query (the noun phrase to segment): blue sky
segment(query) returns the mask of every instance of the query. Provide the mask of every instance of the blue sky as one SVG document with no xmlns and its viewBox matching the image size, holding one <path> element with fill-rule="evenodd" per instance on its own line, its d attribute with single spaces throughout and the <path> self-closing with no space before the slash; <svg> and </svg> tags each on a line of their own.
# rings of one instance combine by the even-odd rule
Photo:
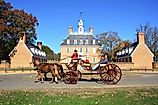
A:
<svg viewBox="0 0 158 105">
<path fill-rule="evenodd" d="M 141 24 L 149 23 L 153 26 L 157 26 L 158 28 L 158 0 L 6 0 L 4 1 L 10 2 L 13 6 L 15 8 L 19 9 L 23 9 L 28 13 L 30 13 L 37 17 L 38 21 L 39 21 L 39 25 L 37 28 L 38 41 L 42 41 L 44 45 L 46 45 L 50 47 L 53 51 L 57 53 L 60 52 L 60 44 L 63 39 L 67 38 L 68 28 L 70 25 L 72 26 L 74 31 L 77 31 L 77 27 L 78 21 L 80 17 L 80 11 L 82 11 L 83 12 L 82 17 L 84 22 L 85 30 L 88 31 L 91 25 L 94 29 L 94 33 L 95 35 L 103 32 L 109 31 L 113 31 L 118 32 L 121 39 L 124 40 L 130 40 L 132 41 L 136 39 L 136 28 Z"/>
</svg>

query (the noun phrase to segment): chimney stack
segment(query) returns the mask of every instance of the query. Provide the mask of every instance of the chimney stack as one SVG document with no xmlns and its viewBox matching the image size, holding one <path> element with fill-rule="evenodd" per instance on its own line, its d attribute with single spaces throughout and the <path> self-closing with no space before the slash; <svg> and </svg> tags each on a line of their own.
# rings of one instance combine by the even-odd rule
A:
<svg viewBox="0 0 158 105">
<path fill-rule="evenodd" d="M 68 35 L 70 35 L 73 31 L 73 29 L 71 25 L 68 29 Z"/>
<path fill-rule="evenodd" d="M 93 31 L 93 27 L 90 27 L 89 30 L 90 34 L 94 35 L 93 34 L 94 30 Z"/>
<path fill-rule="evenodd" d="M 144 32 L 138 32 L 137 35 L 137 40 L 139 44 L 144 44 L 145 43 Z"/>
<path fill-rule="evenodd" d="M 21 43 L 25 43 L 26 41 L 26 37 L 25 32 L 21 32 L 23 33 L 20 33 L 19 38 L 19 42 Z"/>
<path fill-rule="evenodd" d="M 37 47 L 38 45 L 39 49 L 42 49 L 42 42 L 37 42 Z"/>
</svg>

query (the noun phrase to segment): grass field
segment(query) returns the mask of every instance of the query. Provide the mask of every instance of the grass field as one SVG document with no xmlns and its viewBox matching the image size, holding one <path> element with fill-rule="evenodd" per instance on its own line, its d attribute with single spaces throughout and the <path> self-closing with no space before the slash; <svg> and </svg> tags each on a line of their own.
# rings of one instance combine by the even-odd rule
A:
<svg viewBox="0 0 158 105">
<path fill-rule="evenodd" d="M 37 90 L 33 89 L 25 90 L 0 90 L 0 105 L 158 105 L 158 87 L 148 87 L 144 88 L 109 88 L 111 89 L 103 88 L 86 88 L 88 89 L 82 88 L 73 88 L 47 89 Z"/>
</svg>

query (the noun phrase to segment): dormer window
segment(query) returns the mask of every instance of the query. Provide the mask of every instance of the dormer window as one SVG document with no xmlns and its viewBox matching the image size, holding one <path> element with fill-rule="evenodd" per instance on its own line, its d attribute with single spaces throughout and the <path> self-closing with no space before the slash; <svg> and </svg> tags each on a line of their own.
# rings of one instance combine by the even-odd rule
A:
<svg viewBox="0 0 158 105">
<path fill-rule="evenodd" d="M 84 40 L 80 39 L 80 45 L 83 45 L 83 41 Z"/>
<path fill-rule="evenodd" d="M 95 44 L 95 41 L 94 38 L 92 44 Z"/>
<path fill-rule="evenodd" d="M 70 44 L 70 40 L 68 38 L 67 40 L 67 44 Z"/>
<path fill-rule="evenodd" d="M 77 41 L 78 40 L 74 39 L 74 45 L 77 45 Z"/>
<path fill-rule="evenodd" d="M 86 46 L 88 43 L 88 39 L 86 39 L 85 42 Z"/>
</svg>

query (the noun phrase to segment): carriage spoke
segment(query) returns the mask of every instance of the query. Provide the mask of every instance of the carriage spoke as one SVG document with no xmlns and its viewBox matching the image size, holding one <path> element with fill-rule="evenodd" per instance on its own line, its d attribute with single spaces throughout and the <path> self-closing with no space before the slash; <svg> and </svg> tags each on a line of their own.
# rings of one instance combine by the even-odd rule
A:
<svg viewBox="0 0 158 105">
<path fill-rule="evenodd" d="M 103 78 L 105 77 L 105 79 L 108 75 L 109 74 L 106 74 L 102 75 L 102 79 Z"/>
</svg>

